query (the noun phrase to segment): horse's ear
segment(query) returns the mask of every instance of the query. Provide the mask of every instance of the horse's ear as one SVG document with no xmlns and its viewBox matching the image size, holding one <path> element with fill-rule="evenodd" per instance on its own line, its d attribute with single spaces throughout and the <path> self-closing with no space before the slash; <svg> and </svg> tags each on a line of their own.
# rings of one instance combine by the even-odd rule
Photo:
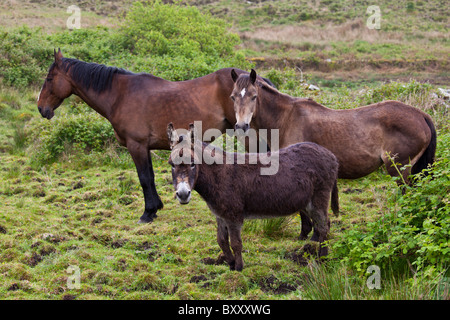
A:
<svg viewBox="0 0 450 320">
<path fill-rule="evenodd" d="M 59 67 L 61 65 L 63 56 L 62 57 L 62 53 L 60 49 L 61 48 L 58 48 L 58 52 L 57 53 L 55 48 L 54 50 L 54 54 L 55 62 Z"/>
<path fill-rule="evenodd" d="M 178 143 L 179 138 L 175 130 L 174 129 L 173 124 L 174 123 L 170 122 L 167 127 L 167 132 L 169 143 L 170 149 L 172 149 L 176 143 Z"/>
<path fill-rule="evenodd" d="M 238 77 L 238 76 L 234 69 L 232 69 L 231 72 L 231 76 L 233 80 L 233 82 L 236 82 Z"/>
<path fill-rule="evenodd" d="M 188 136 L 189 136 L 191 140 L 192 146 L 193 148 L 195 141 L 195 134 L 194 129 L 195 131 L 194 124 L 192 123 L 189 124 L 189 129 Z"/>
<path fill-rule="evenodd" d="M 255 70 L 253 69 L 251 69 L 250 76 L 250 80 L 252 84 L 255 84 L 256 78 L 257 75 Z"/>
</svg>

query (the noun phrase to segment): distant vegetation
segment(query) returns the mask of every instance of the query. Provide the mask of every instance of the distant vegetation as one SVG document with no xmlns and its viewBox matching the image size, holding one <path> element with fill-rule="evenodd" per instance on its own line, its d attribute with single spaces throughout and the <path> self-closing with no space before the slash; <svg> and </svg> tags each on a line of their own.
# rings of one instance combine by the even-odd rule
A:
<svg viewBox="0 0 450 320">
<path fill-rule="evenodd" d="M 119 66 L 135 72 L 148 72 L 172 80 L 184 80 L 198 77 L 230 65 L 246 69 L 250 66 L 243 54 L 234 49 L 240 42 L 238 35 L 228 31 L 228 25 L 223 21 L 213 17 L 209 14 L 203 14 L 195 7 L 172 6 L 157 1 L 151 4 L 144 4 L 136 2 L 118 28 L 99 27 L 90 29 L 65 30 L 47 35 L 40 29 L 34 29 L 24 26 L 15 29 L 0 31 L 1 46 L 0 51 L 0 73 L 6 85 L 24 87 L 32 84 L 37 85 L 52 62 L 53 49 L 59 47 L 65 56 L 87 61 Z"/>
</svg>

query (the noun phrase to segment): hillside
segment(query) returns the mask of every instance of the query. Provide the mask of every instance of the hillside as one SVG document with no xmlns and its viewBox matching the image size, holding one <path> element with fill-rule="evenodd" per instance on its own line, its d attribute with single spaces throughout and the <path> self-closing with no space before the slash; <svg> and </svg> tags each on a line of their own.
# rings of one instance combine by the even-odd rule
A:
<svg viewBox="0 0 450 320">
<path fill-rule="evenodd" d="M 377 1 L 380 12 L 380 29 L 368 29 L 367 24 L 372 11 L 367 12 L 370 3 L 366 1 L 319 1 L 294 0 L 270 1 L 189 0 L 181 2 L 197 6 L 204 12 L 208 12 L 230 23 L 233 31 L 239 34 L 242 42 L 241 47 L 248 58 L 254 58 L 258 68 L 267 69 L 271 68 L 298 67 L 328 82 L 341 79 L 360 81 L 369 78 L 373 80 L 407 80 L 413 78 L 438 84 L 446 84 L 450 81 L 448 58 L 450 50 L 449 35 L 449 9 L 445 1 Z M 66 28 L 65 22 L 70 15 L 65 11 L 73 3 L 69 0 L 6 0 L 0 6 L 0 23 L 7 27 L 23 24 L 40 27 L 49 32 Z M 121 19 L 133 1 L 129 0 L 111 1 L 102 1 L 87 0 L 76 3 L 81 9 L 82 18 L 81 23 L 83 29 L 99 25 L 111 28 L 117 28 L 117 19 Z"/>
</svg>

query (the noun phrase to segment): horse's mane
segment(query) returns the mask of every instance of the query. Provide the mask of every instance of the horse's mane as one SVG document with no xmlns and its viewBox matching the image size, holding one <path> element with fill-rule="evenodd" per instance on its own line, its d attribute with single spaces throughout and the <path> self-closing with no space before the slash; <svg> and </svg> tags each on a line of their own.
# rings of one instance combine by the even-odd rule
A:
<svg viewBox="0 0 450 320">
<path fill-rule="evenodd" d="M 257 84 L 263 89 L 269 92 L 270 93 L 278 94 L 282 94 L 276 87 L 272 86 L 271 86 L 263 81 L 256 80 Z"/>
<path fill-rule="evenodd" d="M 132 72 L 116 67 L 109 67 L 101 64 L 93 63 L 89 63 L 75 59 L 67 58 L 62 58 L 62 66 L 65 72 L 69 71 L 73 80 L 78 84 L 82 86 L 87 90 L 90 88 L 99 93 L 111 89 L 111 86 L 114 75 L 119 74 L 133 74 Z"/>
<path fill-rule="evenodd" d="M 261 81 L 260 79 L 256 79 L 256 84 L 261 87 L 265 89 L 268 89 L 268 91 L 279 93 L 275 86 L 270 80 L 266 78 L 261 78 L 265 81 Z M 241 74 L 236 81 L 236 84 L 238 88 L 247 88 L 250 83 L 250 76 L 247 74 Z"/>
<path fill-rule="evenodd" d="M 267 82 L 256 79 L 256 85 L 257 85 L 266 92 L 270 94 L 289 98 L 301 103 L 307 102 L 308 103 L 313 106 L 318 107 L 327 108 L 322 105 L 318 103 L 311 98 L 299 97 L 293 97 L 279 91 L 276 87 L 271 85 Z M 244 88 L 248 86 L 250 82 L 250 78 L 249 75 L 240 75 L 236 82 L 238 88 Z M 270 108 L 274 107 L 270 104 Z"/>
</svg>

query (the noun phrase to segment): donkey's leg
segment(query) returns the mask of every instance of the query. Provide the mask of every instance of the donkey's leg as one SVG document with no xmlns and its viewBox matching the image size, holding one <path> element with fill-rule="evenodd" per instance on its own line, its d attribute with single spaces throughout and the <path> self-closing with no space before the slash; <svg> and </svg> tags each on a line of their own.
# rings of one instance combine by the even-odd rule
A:
<svg viewBox="0 0 450 320">
<path fill-rule="evenodd" d="M 301 221 L 301 232 L 299 238 L 299 240 L 305 240 L 309 237 L 308 236 L 312 229 L 312 224 L 311 220 L 303 210 L 300 211 Z"/>
<path fill-rule="evenodd" d="M 314 211 L 314 208 L 312 202 L 310 202 L 305 209 L 301 210 L 300 212 L 302 224 L 301 233 L 299 239 L 301 240 L 305 240 L 307 239 L 309 234 L 313 228 L 311 217 Z M 315 227 L 314 230 L 313 235 L 310 240 L 313 241 L 318 241 L 319 236 Z"/>
<path fill-rule="evenodd" d="M 322 246 L 323 242 L 328 239 L 328 235 L 330 230 L 330 221 L 328 213 L 329 201 L 331 194 L 331 187 L 330 190 L 323 190 L 318 192 L 314 195 L 310 205 L 307 211 L 312 221 L 314 229 L 314 233 L 312 239 L 310 240 L 319 242 L 320 246 L 319 253 L 319 257 L 324 256 L 328 254 L 328 249 L 326 246 Z"/>
<path fill-rule="evenodd" d="M 230 236 L 231 249 L 233 250 L 235 261 L 234 269 L 230 264 L 230 270 L 242 271 L 243 267 L 242 250 L 242 248 L 241 229 L 243 222 L 232 222 L 234 223 L 227 222 L 228 229 Z"/>
<path fill-rule="evenodd" d="M 162 208 L 162 203 L 156 191 L 154 180 L 154 174 L 148 148 L 132 140 L 133 141 L 127 141 L 127 147 L 132 157 L 136 167 L 141 186 L 143 191 L 145 203 L 145 210 L 138 223 L 148 223 L 153 221 L 153 218 L 157 217 L 156 213 L 159 208 Z"/>
<path fill-rule="evenodd" d="M 317 232 L 317 239 L 313 240 L 319 242 L 320 246 L 319 253 L 319 257 L 324 256 L 328 254 L 328 248 L 322 245 L 323 242 L 328 239 L 328 236 L 330 228 L 330 222 L 327 210 L 322 209 L 318 209 L 313 213 L 312 217 L 314 228 L 314 236 Z"/>
<path fill-rule="evenodd" d="M 235 260 L 234 256 L 231 251 L 229 242 L 229 238 L 228 229 L 226 224 L 224 220 L 218 217 L 216 218 L 218 226 L 217 233 L 217 240 L 219 245 L 222 250 L 222 254 L 220 255 L 218 259 L 218 263 L 220 263 L 224 260 L 228 263 L 231 269 L 234 269 L 235 264 Z"/>
</svg>

